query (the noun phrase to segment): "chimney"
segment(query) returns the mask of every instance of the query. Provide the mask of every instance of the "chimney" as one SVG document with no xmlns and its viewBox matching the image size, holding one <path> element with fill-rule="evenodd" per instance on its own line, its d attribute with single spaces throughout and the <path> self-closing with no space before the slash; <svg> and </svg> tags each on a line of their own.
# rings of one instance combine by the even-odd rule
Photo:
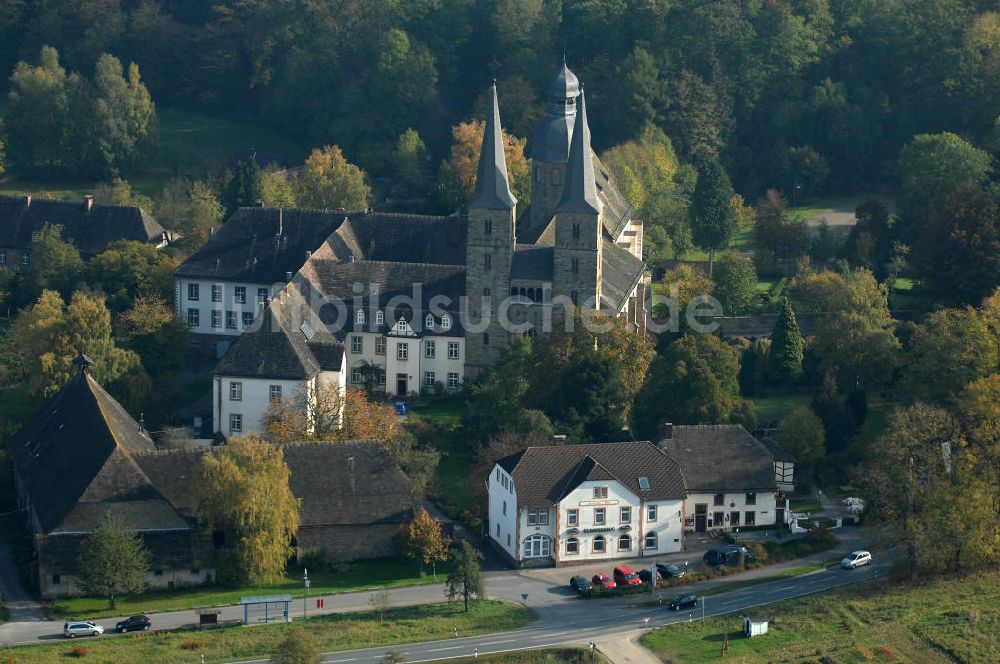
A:
<svg viewBox="0 0 1000 664">
<path fill-rule="evenodd" d="M 290 271 L 286 271 L 285 275 L 286 279 L 286 283 L 292 281 L 293 273 Z"/>
<path fill-rule="evenodd" d="M 666 422 L 662 424 L 661 431 L 661 440 L 671 440 L 673 437 L 673 429 L 674 425 L 670 422 Z"/>
<path fill-rule="evenodd" d="M 350 475 L 350 481 L 352 493 L 355 492 L 355 486 L 354 463 L 354 458 L 353 454 L 346 454 L 346 460 L 347 464 Z"/>
<path fill-rule="evenodd" d="M 306 250 L 305 252 L 305 256 L 306 260 L 309 260 L 310 259 L 312 255 L 312 251 L 310 250 Z"/>
<path fill-rule="evenodd" d="M 85 210 L 90 213 L 94 202 L 94 197 L 91 193 L 84 196 L 84 200 Z M 29 203 L 30 205 L 30 198 Z"/>
<path fill-rule="evenodd" d="M 265 205 L 264 201 L 259 199 L 256 203 L 256 206 L 261 208 L 265 207 Z"/>
<path fill-rule="evenodd" d="M 30 207 L 32 200 L 32 196 L 28 193 L 25 197 L 25 204 L 26 208 Z"/>
<path fill-rule="evenodd" d="M 564 434 L 557 434 L 552 436 L 552 443 L 557 446 L 566 444 L 567 436 Z"/>
<path fill-rule="evenodd" d="M 281 237 L 283 233 L 283 208 L 279 208 L 279 216 L 277 236 Z"/>
</svg>

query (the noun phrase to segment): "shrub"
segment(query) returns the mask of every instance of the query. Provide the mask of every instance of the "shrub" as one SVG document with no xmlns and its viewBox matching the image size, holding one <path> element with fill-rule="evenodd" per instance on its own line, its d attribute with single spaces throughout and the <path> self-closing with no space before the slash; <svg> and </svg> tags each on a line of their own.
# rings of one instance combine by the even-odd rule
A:
<svg viewBox="0 0 1000 664">
<path fill-rule="evenodd" d="M 324 570 L 328 568 L 330 564 L 329 555 L 325 549 L 319 546 L 311 546 L 306 549 L 302 558 L 302 566 L 307 569 Z"/>
<path fill-rule="evenodd" d="M 875 653 L 869 648 L 863 645 L 859 645 L 857 648 L 859 653 L 865 661 L 875 661 L 876 657 Z"/>
<path fill-rule="evenodd" d="M 291 630 L 283 643 L 279 646 L 279 650 L 272 658 L 273 664 L 316 664 L 320 656 L 320 651 L 311 633 L 302 628 Z"/>
<path fill-rule="evenodd" d="M 182 649 L 193 651 L 201 651 L 204 646 L 203 642 L 196 640 L 189 640 L 182 643 L 181 646 Z"/>
<path fill-rule="evenodd" d="M 16 664 L 16 660 L 12 655 L 8 655 L 5 660 L 5 664 Z"/>
<path fill-rule="evenodd" d="M 88 654 L 89 650 L 86 646 L 76 646 L 70 652 L 71 656 L 78 658 L 83 658 Z"/>
<path fill-rule="evenodd" d="M 886 646 L 882 646 L 877 649 L 887 660 L 892 661 L 896 661 L 897 657 L 891 647 Z"/>
</svg>

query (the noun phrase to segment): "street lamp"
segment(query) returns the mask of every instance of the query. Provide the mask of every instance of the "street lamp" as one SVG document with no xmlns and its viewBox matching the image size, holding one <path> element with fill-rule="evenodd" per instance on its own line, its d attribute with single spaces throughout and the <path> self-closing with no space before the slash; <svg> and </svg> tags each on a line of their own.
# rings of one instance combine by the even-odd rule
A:
<svg viewBox="0 0 1000 664">
<path fill-rule="evenodd" d="M 596 643 L 592 641 L 589 644 L 591 655 L 591 661 L 592 663 L 596 661 Z"/>
<path fill-rule="evenodd" d="M 303 618 L 306 618 L 307 614 L 308 596 L 308 591 L 310 587 L 311 583 L 308 576 L 308 572 L 307 568 L 304 568 L 304 573 L 303 577 L 304 587 L 303 610 Z"/>
</svg>

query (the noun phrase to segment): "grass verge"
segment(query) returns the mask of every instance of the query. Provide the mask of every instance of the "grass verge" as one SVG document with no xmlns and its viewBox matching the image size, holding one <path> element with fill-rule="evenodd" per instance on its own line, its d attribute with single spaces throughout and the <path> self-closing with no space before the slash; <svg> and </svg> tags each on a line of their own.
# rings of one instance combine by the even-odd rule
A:
<svg viewBox="0 0 1000 664">
<path fill-rule="evenodd" d="M 769 634 L 749 640 L 741 635 L 740 617 L 736 614 L 657 629 L 642 638 L 642 643 L 665 660 L 676 663 L 718 661 L 754 663 L 759 662 L 824 662 L 830 664 L 901 661 L 933 664 L 939 662 L 993 662 L 1000 651 L 1000 573 L 993 572 L 957 578 L 944 579 L 928 584 L 908 584 L 894 587 L 884 584 L 868 584 L 771 605 L 760 610 L 769 620 Z M 727 633 L 729 640 L 728 653 L 721 654 Z"/>
<path fill-rule="evenodd" d="M 800 576 L 824 569 L 827 566 L 823 563 L 811 563 L 780 571 L 771 575 L 754 579 L 749 579 L 716 585 L 707 589 L 701 594 L 705 596 L 712 596 L 771 581 Z"/>
<path fill-rule="evenodd" d="M 91 618 L 148 613 L 237 604 L 241 596 L 276 594 L 291 594 L 294 598 L 304 594 L 301 571 L 292 567 L 283 582 L 269 587 L 247 587 L 243 588 L 203 587 L 120 596 L 115 610 L 110 610 L 106 598 L 82 597 L 58 599 L 48 608 L 52 619 Z M 333 566 L 326 570 L 310 570 L 311 589 L 310 596 L 316 596 L 363 590 L 443 583 L 447 574 L 446 566 L 439 565 L 437 579 L 428 573 L 420 574 L 415 563 L 386 559 Z"/>
<path fill-rule="evenodd" d="M 479 657 L 442 660 L 450 663 L 465 664 L 484 661 L 496 664 L 588 664 L 592 662 L 596 664 L 607 664 L 608 660 L 600 653 L 596 653 L 592 659 L 591 652 L 582 649 L 562 648 L 534 650 L 479 656 Z"/>
<path fill-rule="evenodd" d="M 192 630 L 164 633 L 137 633 L 125 636 L 68 642 L 46 645 L 23 646 L 7 650 L 17 663 L 58 664 L 72 657 L 69 653 L 75 645 L 87 648 L 86 662 L 96 664 L 149 664 L 153 662 L 187 662 L 208 664 L 266 657 L 274 653 L 293 627 L 302 627 L 310 632 L 321 650 L 329 651 L 399 644 L 449 638 L 457 631 L 460 637 L 512 630 L 530 622 L 535 618 L 530 611 L 519 605 L 483 600 L 474 603 L 466 614 L 460 602 L 390 609 L 381 622 L 374 612 L 342 613 L 295 621 L 293 625 L 277 624 L 248 627 L 234 627 L 203 631 Z"/>
</svg>

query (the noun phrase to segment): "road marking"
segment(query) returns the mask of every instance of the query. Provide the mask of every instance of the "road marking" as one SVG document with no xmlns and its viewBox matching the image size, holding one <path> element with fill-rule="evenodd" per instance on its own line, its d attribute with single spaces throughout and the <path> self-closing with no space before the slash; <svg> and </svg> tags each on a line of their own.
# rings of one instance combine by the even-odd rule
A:
<svg viewBox="0 0 1000 664">
<path fill-rule="evenodd" d="M 459 649 L 465 646 L 451 646 L 453 647 L 448 647 L 432 649 L 428 649 L 427 653 L 428 652 L 436 652 L 443 651 Z"/>
<path fill-rule="evenodd" d="M 791 585 L 780 588 L 775 589 L 775 592 L 783 592 L 788 590 L 793 589 L 797 586 L 793 584 L 794 585 Z"/>
<path fill-rule="evenodd" d="M 513 638 L 512 639 L 508 639 L 496 641 L 492 641 L 481 644 L 485 646 L 488 645 L 492 645 L 517 641 L 519 639 Z"/>
</svg>

